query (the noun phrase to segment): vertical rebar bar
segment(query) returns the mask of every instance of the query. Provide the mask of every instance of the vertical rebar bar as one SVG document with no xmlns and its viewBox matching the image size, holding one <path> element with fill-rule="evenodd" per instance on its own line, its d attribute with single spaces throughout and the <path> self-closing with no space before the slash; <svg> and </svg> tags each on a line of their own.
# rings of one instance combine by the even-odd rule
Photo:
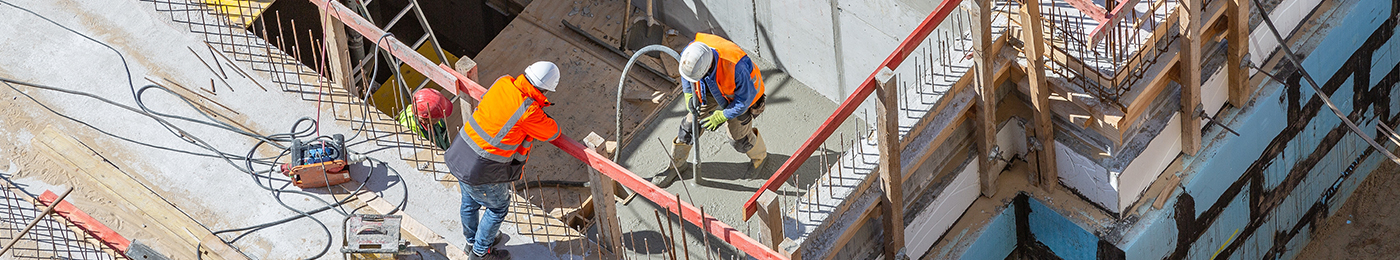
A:
<svg viewBox="0 0 1400 260">
<path fill-rule="evenodd" d="M 683 247 L 684 255 L 686 260 L 690 260 L 687 236 L 687 232 L 684 230 L 685 228 L 684 212 L 680 198 L 679 193 L 676 196 L 676 202 L 677 221 L 682 230 L 679 232 L 681 235 L 681 242 Z M 674 229 L 671 231 L 674 233 Z M 672 260 L 678 260 L 677 258 Z"/>
<path fill-rule="evenodd" d="M 701 223 L 699 223 L 702 227 L 703 232 L 702 233 L 704 248 L 706 255 L 706 260 L 712 259 L 710 250 L 709 237 L 709 230 L 708 224 L 709 220 L 708 216 L 705 212 L 705 207 L 701 205 L 700 209 L 700 213 Z"/>
<path fill-rule="evenodd" d="M 818 172 L 827 177 L 828 183 L 828 189 L 829 195 L 834 196 L 833 186 L 835 186 L 832 179 L 832 175 L 828 167 L 827 160 L 826 151 L 828 151 L 824 141 L 821 146 L 821 149 L 823 152 L 819 158 L 820 167 Z"/>
<path fill-rule="evenodd" d="M 669 211 L 667 217 L 667 221 L 663 222 L 658 211 L 654 209 L 653 212 L 659 227 L 658 229 L 661 234 L 667 239 L 662 241 L 670 241 L 673 246 L 674 240 L 670 239 L 674 233 L 668 230 L 667 225 L 670 226 L 670 218 Z M 675 259 L 675 254 L 674 250 L 667 249 L 670 259 Z M 666 226 L 661 226 L 662 223 L 666 223 Z M 649 254 L 650 250 L 647 251 Z"/>
<path fill-rule="evenodd" d="M 293 45 L 294 57 L 297 62 L 294 64 L 304 64 L 302 57 L 302 53 L 299 42 L 299 37 L 297 33 L 295 33 L 297 27 L 294 19 L 290 21 L 291 33 L 293 40 Z M 296 69 L 296 77 L 297 81 L 296 85 L 297 89 L 302 91 L 304 95 L 303 83 L 301 77 L 304 72 L 302 66 L 294 66 Z"/>
</svg>

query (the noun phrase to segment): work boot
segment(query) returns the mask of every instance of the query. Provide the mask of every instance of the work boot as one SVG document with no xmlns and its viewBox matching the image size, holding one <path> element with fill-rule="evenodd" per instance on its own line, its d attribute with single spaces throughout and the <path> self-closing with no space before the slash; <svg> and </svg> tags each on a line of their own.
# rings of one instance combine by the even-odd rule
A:
<svg viewBox="0 0 1400 260">
<path fill-rule="evenodd" d="M 757 169 L 761 167 L 767 156 L 766 146 L 763 139 L 759 133 L 758 128 L 752 128 L 753 134 L 755 139 L 753 143 L 753 147 L 745 153 L 751 160 L 752 165 L 753 169 Z"/>
<path fill-rule="evenodd" d="M 488 249 L 487 253 L 483 255 L 478 255 L 473 252 L 468 251 L 468 260 L 507 260 L 511 258 L 509 251 L 501 249 L 492 248 Z"/>
<path fill-rule="evenodd" d="M 685 164 L 692 147 L 691 145 L 673 141 L 673 144 L 671 156 L 670 167 L 652 179 L 653 184 L 662 188 L 666 188 L 677 180 L 680 176 L 683 169 L 687 168 Z M 676 169 L 673 171 L 670 169 Z"/>
</svg>

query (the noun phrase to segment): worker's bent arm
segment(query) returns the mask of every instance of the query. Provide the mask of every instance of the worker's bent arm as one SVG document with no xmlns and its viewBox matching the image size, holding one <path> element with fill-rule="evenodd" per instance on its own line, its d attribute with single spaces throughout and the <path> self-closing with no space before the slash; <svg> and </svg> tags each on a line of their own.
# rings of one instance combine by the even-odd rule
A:
<svg viewBox="0 0 1400 260">
<path fill-rule="evenodd" d="M 537 106 L 530 111 L 524 121 L 524 129 L 529 137 L 536 139 L 547 141 L 554 141 L 560 134 L 557 123 L 554 119 L 545 113 Z"/>
<path fill-rule="evenodd" d="M 734 71 L 734 75 L 735 87 L 733 99 L 724 110 L 725 117 L 732 119 L 744 113 L 757 95 L 757 90 L 755 84 L 755 79 L 751 77 L 752 73 L 755 68 L 751 60 L 747 56 L 742 58 L 735 64 Z"/>
</svg>

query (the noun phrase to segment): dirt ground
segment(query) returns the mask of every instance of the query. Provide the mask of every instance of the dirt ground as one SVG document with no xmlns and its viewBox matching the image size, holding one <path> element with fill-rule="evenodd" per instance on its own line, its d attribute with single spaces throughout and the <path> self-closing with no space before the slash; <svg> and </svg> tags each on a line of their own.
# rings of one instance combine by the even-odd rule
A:
<svg viewBox="0 0 1400 260">
<path fill-rule="evenodd" d="M 1301 260 L 1318 259 L 1394 259 L 1400 256 L 1400 245 L 1394 242 L 1400 240 L 1400 207 L 1395 207 L 1395 201 L 1400 198 L 1400 189 L 1396 189 L 1395 185 L 1400 182 L 1400 171 L 1394 164 L 1385 163 L 1363 181 L 1340 209 L 1321 223 L 1312 235 L 1312 239 L 1297 258 Z"/>
</svg>

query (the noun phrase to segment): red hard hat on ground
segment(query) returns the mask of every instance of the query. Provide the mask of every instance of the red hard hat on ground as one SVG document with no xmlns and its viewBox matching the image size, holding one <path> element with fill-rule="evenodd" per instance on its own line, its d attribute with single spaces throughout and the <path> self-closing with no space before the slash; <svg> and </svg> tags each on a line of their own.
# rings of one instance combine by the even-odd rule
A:
<svg viewBox="0 0 1400 260">
<path fill-rule="evenodd" d="M 413 96 L 415 113 L 418 117 L 423 118 L 435 119 L 448 117 L 453 112 L 453 106 L 447 98 L 442 95 L 439 91 L 429 88 L 424 88 L 415 92 Z"/>
</svg>

